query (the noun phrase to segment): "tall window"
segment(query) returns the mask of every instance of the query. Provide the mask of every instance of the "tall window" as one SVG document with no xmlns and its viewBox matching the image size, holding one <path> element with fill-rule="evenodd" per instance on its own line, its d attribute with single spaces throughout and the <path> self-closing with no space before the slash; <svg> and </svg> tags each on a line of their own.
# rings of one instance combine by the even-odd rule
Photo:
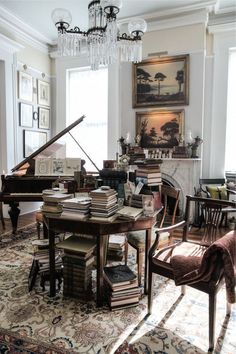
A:
<svg viewBox="0 0 236 354">
<path fill-rule="evenodd" d="M 229 59 L 228 82 L 228 88 L 227 111 L 226 135 L 226 145 L 225 168 L 226 171 L 236 171 L 236 161 L 235 157 L 236 145 L 236 102 L 235 98 L 236 76 L 236 49 L 230 51 Z"/>
<path fill-rule="evenodd" d="M 79 68 L 79 69 L 68 70 L 68 93 L 67 102 L 68 112 L 67 125 L 71 124 L 74 121 L 81 116 L 85 114 L 85 118 L 76 130 L 75 137 L 81 146 L 100 170 L 102 167 L 103 160 L 107 158 L 107 143 L 108 139 L 107 135 L 108 117 L 108 68 L 103 68 L 96 71 L 92 71 L 88 68 Z M 72 145 L 68 147 L 67 155 L 73 157 L 80 157 L 85 159 L 86 163 L 85 167 L 87 171 L 96 171 L 94 166 L 79 148 L 76 152 L 73 145 Z"/>
</svg>

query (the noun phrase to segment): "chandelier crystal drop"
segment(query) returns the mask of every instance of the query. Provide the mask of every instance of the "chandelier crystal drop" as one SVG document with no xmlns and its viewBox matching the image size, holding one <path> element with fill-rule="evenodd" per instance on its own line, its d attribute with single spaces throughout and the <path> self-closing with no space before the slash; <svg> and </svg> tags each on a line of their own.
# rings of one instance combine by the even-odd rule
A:
<svg viewBox="0 0 236 354">
<path fill-rule="evenodd" d="M 118 29 L 116 16 L 122 6 L 122 0 L 94 0 L 89 3 L 88 8 L 88 19 L 89 27 L 87 31 L 81 31 L 79 27 L 69 28 L 72 18 L 71 14 L 68 10 L 60 8 L 55 9 L 52 13 L 52 18 L 58 31 L 58 54 L 61 56 L 73 56 L 77 57 L 86 52 L 88 55 L 90 64 L 92 70 L 98 70 L 100 65 L 107 65 L 115 63 L 118 61 L 133 62 L 140 62 L 142 59 L 142 36 L 147 29 L 147 25 L 145 20 L 138 18 L 129 22 L 128 26 L 129 36 L 125 33 L 120 36 Z"/>
</svg>

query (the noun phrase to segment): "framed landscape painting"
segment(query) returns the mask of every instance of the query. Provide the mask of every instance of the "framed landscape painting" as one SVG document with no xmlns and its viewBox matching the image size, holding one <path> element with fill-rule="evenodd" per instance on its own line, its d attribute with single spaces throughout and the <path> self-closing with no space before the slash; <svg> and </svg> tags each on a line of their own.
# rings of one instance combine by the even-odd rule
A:
<svg viewBox="0 0 236 354">
<path fill-rule="evenodd" d="M 164 110 L 160 111 L 136 112 L 136 136 L 140 136 L 140 146 L 143 148 L 173 148 L 174 146 L 178 146 L 180 136 L 184 135 L 184 110 Z"/>
<path fill-rule="evenodd" d="M 180 55 L 178 56 L 162 57 L 162 58 L 146 60 L 136 64 L 133 64 L 133 107 L 135 108 L 139 107 L 160 106 L 187 105 L 189 101 L 189 55 Z"/>
</svg>

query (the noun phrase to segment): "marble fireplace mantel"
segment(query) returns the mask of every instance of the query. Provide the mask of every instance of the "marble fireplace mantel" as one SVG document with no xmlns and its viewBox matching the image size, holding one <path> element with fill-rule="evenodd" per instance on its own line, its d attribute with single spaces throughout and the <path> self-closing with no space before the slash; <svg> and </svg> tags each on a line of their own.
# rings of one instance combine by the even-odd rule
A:
<svg viewBox="0 0 236 354">
<path fill-rule="evenodd" d="M 197 188 L 199 184 L 200 173 L 201 169 L 201 159 L 190 159 L 192 158 L 186 159 L 173 159 L 165 158 L 167 159 L 162 159 L 161 170 L 162 175 L 162 179 L 177 188 L 181 189 L 179 207 L 182 213 L 184 212 L 186 195 L 194 195 L 194 188 Z"/>
</svg>

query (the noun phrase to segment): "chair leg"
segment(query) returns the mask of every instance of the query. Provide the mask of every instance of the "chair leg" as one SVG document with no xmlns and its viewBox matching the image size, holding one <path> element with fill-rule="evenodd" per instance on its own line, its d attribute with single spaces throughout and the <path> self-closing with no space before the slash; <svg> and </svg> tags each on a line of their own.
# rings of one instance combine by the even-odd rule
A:
<svg viewBox="0 0 236 354">
<path fill-rule="evenodd" d="M 3 215 L 2 204 L 2 202 L 0 202 L 0 217 L 2 225 L 3 230 L 5 230 L 5 223 Z"/>
<path fill-rule="evenodd" d="M 39 241 L 40 239 L 40 222 L 36 222 L 37 234 Z"/>
<path fill-rule="evenodd" d="M 181 294 L 185 295 L 186 293 L 186 285 L 182 285 L 181 288 Z"/>
<path fill-rule="evenodd" d="M 141 286 L 142 274 L 143 257 L 143 251 L 139 249 L 137 251 L 137 260 L 138 276 L 138 282 L 139 286 Z"/>
<path fill-rule="evenodd" d="M 124 253 L 125 261 L 125 265 L 127 265 L 128 257 L 128 243 L 127 239 L 126 239 L 124 247 Z"/>
<path fill-rule="evenodd" d="M 213 294 L 209 294 L 209 351 L 213 351 L 214 347 L 215 328 L 215 321 L 216 303 L 216 295 L 214 292 Z"/>
<path fill-rule="evenodd" d="M 226 315 L 229 316 L 230 316 L 231 312 L 231 305 L 228 301 L 227 303 L 226 306 Z"/>
<path fill-rule="evenodd" d="M 151 314 L 152 313 L 153 297 L 152 291 L 153 279 L 153 274 L 150 269 L 149 267 L 148 278 L 148 314 Z"/>
</svg>

